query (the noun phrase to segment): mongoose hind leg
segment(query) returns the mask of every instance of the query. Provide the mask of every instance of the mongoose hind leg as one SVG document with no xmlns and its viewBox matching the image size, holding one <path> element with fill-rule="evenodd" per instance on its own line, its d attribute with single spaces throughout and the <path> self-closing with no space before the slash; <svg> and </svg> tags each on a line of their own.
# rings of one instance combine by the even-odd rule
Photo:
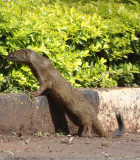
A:
<svg viewBox="0 0 140 160">
<path fill-rule="evenodd" d="M 101 137 L 109 137 L 108 132 L 105 131 L 100 122 L 95 112 L 94 115 L 93 119 L 92 123 L 93 121 L 92 126 L 94 131 Z"/>
<path fill-rule="evenodd" d="M 95 122 L 94 121 L 93 127 L 94 131 L 101 137 L 109 137 L 108 133 L 105 131 L 99 121 L 97 122 L 99 123 Z"/>
</svg>

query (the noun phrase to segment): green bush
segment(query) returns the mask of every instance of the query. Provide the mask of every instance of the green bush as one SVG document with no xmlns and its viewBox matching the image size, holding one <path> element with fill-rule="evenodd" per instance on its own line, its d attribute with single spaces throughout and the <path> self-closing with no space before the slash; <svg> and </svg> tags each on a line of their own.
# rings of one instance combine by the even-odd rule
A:
<svg viewBox="0 0 140 160">
<path fill-rule="evenodd" d="M 80 1 L 76 2 L 60 1 L 27 0 L 21 0 L 17 1 L 11 0 L 6 1 L 0 1 L 1 8 L 0 9 L 0 58 L 1 62 L 0 67 L 0 90 L 3 91 L 18 92 L 21 90 L 35 90 L 38 88 L 38 84 L 36 80 L 33 76 L 28 67 L 11 63 L 6 61 L 5 56 L 12 51 L 22 48 L 29 48 L 34 50 L 40 54 L 49 58 L 52 63 L 73 86 L 78 87 L 102 87 L 125 86 L 137 86 L 140 82 L 140 22 L 140 5 L 137 1 L 133 1 L 133 3 L 119 3 L 100 1 Z"/>
</svg>

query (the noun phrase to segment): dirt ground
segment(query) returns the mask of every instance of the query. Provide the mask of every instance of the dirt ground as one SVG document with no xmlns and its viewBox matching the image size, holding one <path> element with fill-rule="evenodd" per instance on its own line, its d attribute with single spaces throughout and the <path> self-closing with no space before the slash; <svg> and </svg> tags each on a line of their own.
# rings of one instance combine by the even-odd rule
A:
<svg viewBox="0 0 140 160">
<path fill-rule="evenodd" d="M 94 135 L 91 139 L 68 135 L 69 136 L 59 135 L 51 135 L 43 137 L 42 134 L 39 138 L 39 136 L 25 136 L 19 137 L 13 134 L 7 135 L 1 134 L 0 137 L 0 160 L 44 160 L 48 159 L 53 160 L 62 160 L 60 159 L 67 160 L 95 160 L 131 160 L 140 160 L 140 134 L 126 134 L 121 137 L 117 138 L 100 138 Z"/>
</svg>

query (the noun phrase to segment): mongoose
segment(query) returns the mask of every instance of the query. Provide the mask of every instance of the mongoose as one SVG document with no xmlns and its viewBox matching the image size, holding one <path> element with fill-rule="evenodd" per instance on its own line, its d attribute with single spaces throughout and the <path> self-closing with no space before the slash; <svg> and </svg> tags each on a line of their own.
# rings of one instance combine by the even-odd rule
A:
<svg viewBox="0 0 140 160">
<path fill-rule="evenodd" d="M 7 56 L 7 60 L 14 62 L 21 63 L 26 65 L 30 68 L 32 72 L 39 82 L 40 84 L 40 88 L 36 92 L 32 92 L 33 95 L 36 96 L 42 95 L 46 90 L 54 100 L 63 110 L 68 116 L 75 125 L 79 126 L 78 132 L 77 133 L 79 136 L 83 134 L 83 130 L 87 129 L 86 130 L 86 132 L 85 136 L 90 137 L 91 137 L 92 128 L 99 136 L 103 137 L 107 137 L 110 136 L 109 133 L 104 130 L 98 118 L 94 109 L 93 108 L 84 97 L 81 92 L 77 89 L 72 87 L 72 85 L 68 82 L 65 79 L 60 73 L 51 63 L 49 59 L 42 56 L 30 49 L 20 49 L 20 50 L 13 52 Z M 116 116 L 119 126 L 118 130 L 120 130 L 119 135 L 121 135 L 121 130 L 123 133 L 123 123 L 120 115 Z"/>
</svg>

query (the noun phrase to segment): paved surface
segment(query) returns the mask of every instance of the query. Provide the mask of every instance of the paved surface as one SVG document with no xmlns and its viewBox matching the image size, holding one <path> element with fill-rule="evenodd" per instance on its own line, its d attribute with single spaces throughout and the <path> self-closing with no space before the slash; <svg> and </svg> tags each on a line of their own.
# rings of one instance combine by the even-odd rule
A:
<svg viewBox="0 0 140 160">
<path fill-rule="evenodd" d="M 140 135 L 136 134 L 125 134 L 123 137 L 119 138 L 106 138 L 92 137 L 91 139 L 74 136 L 66 136 L 60 135 L 62 136 L 52 135 L 47 136 L 43 137 L 41 134 L 41 137 L 35 136 L 27 136 L 17 137 L 17 135 L 0 135 L 0 160 L 55 160 L 95 160 L 134 160 L 140 160 Z"/>
</svg>

